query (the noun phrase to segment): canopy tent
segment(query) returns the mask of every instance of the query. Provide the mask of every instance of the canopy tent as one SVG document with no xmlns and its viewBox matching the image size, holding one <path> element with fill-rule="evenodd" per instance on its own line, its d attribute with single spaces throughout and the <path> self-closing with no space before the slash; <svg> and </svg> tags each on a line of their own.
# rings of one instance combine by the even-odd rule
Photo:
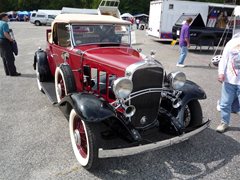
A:
<svg viewBox="0 0 240 180">
<path fill-rule="evenodd" d="M 25 17 L 29 18 L 30 16 L 30 12 L 26 11 L 18 11 L 17 14 L 17 20 L 20 21 L 25 21 Z"/>
<path fill-rule="evenodd" d="M 133 15 L 132 15 L 129 13 L 125 13 L 120 16 L 122 18 L 134 18 Z"/>
<path fill-rule="evenodd" d="M 27 11 L 18 11 L 17 14 L 20 15 L 29 15 L 31 13 Z"/>
<path fill-rule="evenodd" d="M 146 14 L 137 14 L 133 15 L 135 18 L 142 17 L 150 17 Z"/>
<path fill-rule="evenodd" d="M 139 19 L 141 23 L 148 24 L 148 20 L 149 16 L 146 14 L 136 14 L 134 15 L 133 15 L 135 19 Z"/>
</svg>

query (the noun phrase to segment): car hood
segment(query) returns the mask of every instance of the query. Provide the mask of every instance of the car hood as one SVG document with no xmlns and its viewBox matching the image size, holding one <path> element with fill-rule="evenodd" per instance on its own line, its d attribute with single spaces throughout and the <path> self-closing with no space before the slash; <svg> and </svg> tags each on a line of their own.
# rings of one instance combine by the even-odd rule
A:
<svg viewBox="0 0 240 180">
<path fill-rule="evenodd" d="M 133 49 L 128 47 L 129 48 L 123 47 L 125 48 L 114 48 L 116 47 L 111 48 L 107 47 L 109 48 L 102 47 L 104 48 L 96 48 L 85 51 L 84 55 L 84 59 L 85 58 L 91 61 L 94 61 L 103 65 L 106 66 L 124 71 L 130 65 L 143 60 L 140 56 L 140 55 L 137 51 Z"/>
</svg>

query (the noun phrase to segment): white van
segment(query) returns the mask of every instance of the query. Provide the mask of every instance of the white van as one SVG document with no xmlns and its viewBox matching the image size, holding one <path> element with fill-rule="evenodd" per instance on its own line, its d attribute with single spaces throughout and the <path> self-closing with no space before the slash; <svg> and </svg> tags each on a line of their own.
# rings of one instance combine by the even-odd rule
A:
<svg viewBox="0 0 240 180">
<path fill-rule="evenodd" d="M 30 18 L 30 22 L 36 25 L 36 26 L 45 25 L 51 25 L 51 22 L 55 19 L 56 15 L 57 14 L 52 15 L 54 14 L 49 14 L 41 12 L 32 12 Z"/>
</svg>

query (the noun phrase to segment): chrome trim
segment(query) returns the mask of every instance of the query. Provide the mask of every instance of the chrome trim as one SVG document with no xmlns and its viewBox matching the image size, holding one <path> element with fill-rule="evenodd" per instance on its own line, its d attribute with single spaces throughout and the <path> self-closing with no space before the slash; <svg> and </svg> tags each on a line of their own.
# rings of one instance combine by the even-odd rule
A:
<svg viewBox="0 0 240 180">
<path fill-rule="evenodd" d="M 136 97 L 146 94 L 153 93 L 165 93 L 169 92 L 169 89 L 163 88 L 150 88 L 146 89 L 134 92 L 130 94 L 129 98 L 123 100 L 125 101 L 122 102 L 120 103 L 125 103 Z M 114 104 L 117 104 L 115 103 L 119 104 L 117 102 L 120 102 L 117 100 L 111 103 L 110 104 L 114 106 Z M 164 94 L 162 94 L 162 96 L 164 95 L 165 98 L 168 95 Z M 172 93 L 170 94 L 175 95 L 176 93 Z M 175 91 L 177 92 L 177 90 Z"/>
<path fill-rule="evenodd" d="M 132 64 L 126 68 L 125 75 L 125 77 L 127 77 L 131 79 L 132 81 L 132 77 L 133 75 L 136 70 L 142 69 L 150 67 L 161 67 L 163 69 L 163 73 L 166 73 L 165 72 L 165 71 L 161 63 L 156 60 L 155 60 L 152 58 L 151 57 L 150 61 L 146 55 L 146 58 L 143 60 L 136 63 Z M 163 80 L 164 78 L 164 74 L 163 75 Z"/>
<path fill-rule="evenodd" d="M 162 93 L 163 91 L 163 89 L 159 88 L 151 88 L 147 89 L 135 92 L 129 95 L 131 96 L 123 102 L 131 101 L 130 100 L 132 99 L 145 94 L 154 93 Z"/>
<path fill-rule="evenodd" d="M 199 133 L 208 127 L 209 127 L 210 121 L 211 120 L 207 120 L 207 122 L 197 129 L 193 131 L 187 133 L 180 136 L 177 136 L 173 138 L 162 141 L 158 141 L 158 142 L 145 145 L 141 145 L 134 147 L 125 148 L 119 149 L 113 149 L 109 150 L 99 149 L 99 158 L 114 157 L 119 157 L 137 154 L 144 152 L 150 151 L 154 150 L 159 149 L 173 145 L 184 141 L 187 140 L 194 135 L 198 134 Z"/>
</svg>

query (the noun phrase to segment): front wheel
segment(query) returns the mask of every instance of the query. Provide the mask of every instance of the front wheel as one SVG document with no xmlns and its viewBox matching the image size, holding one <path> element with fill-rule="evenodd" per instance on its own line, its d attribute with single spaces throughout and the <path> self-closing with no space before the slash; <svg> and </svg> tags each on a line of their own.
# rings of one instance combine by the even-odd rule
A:
<svg viewBox="0 0 240 180">
<path fill-rule="evenodd" d="M 36 21 L 35 24 L 36 26 L 40 26 L 41 25 L 40 21 Z"/>
<path fill-rule="evenodd" d="M 201 106 L 198 100 L 193 100 L 189 102 L 185 108 L 184 115 L 184 122 L 185 128 L 190 127 L 195 127 L 201 125 L 203 123 L 203 119 L 202 110 Z"/>
<path fill-rule="evenodd" d="M 144 30 L 144 25 L 141 25 L 140 28 L 140 30 Z"/>
<path fill-rule="evenodd" d="M 96 165 L 98 161 L 98 151 L 97 140 L 96 142 L 94 131 L 91 125 L 83 121 L 79 116 L 73 108 L 72 110 L 69 119 L 69 128 L 71 141 L 73 150 L 76 158 L 81 165 L 82 166 L 86 169 L 90 169 L 96 166 Z"/>
<path fill-rule="evenodd" d="M 202 111 L 201 106 L 198 100 L 192 100 L 186 105 L 185 105 L 183 113 L 183 127 L 185 130 L 189 128 L 193 128 L 198 126 L 202 124 L 203 120 Z M 172 111 L 170 114 L 169 112 L 171 108 L 164 107 L 165 109 L 160 112 L 158 116 L 160 128 L 162 131 L 171 134 L 177 134 L 176 130 L 171 121 L 171 118 L 177 118 L 178 114 L 179 116 L 180 111 Z M 171 106 L 171 104 L 167 104 L 170 106 Z"/>
</svg>

